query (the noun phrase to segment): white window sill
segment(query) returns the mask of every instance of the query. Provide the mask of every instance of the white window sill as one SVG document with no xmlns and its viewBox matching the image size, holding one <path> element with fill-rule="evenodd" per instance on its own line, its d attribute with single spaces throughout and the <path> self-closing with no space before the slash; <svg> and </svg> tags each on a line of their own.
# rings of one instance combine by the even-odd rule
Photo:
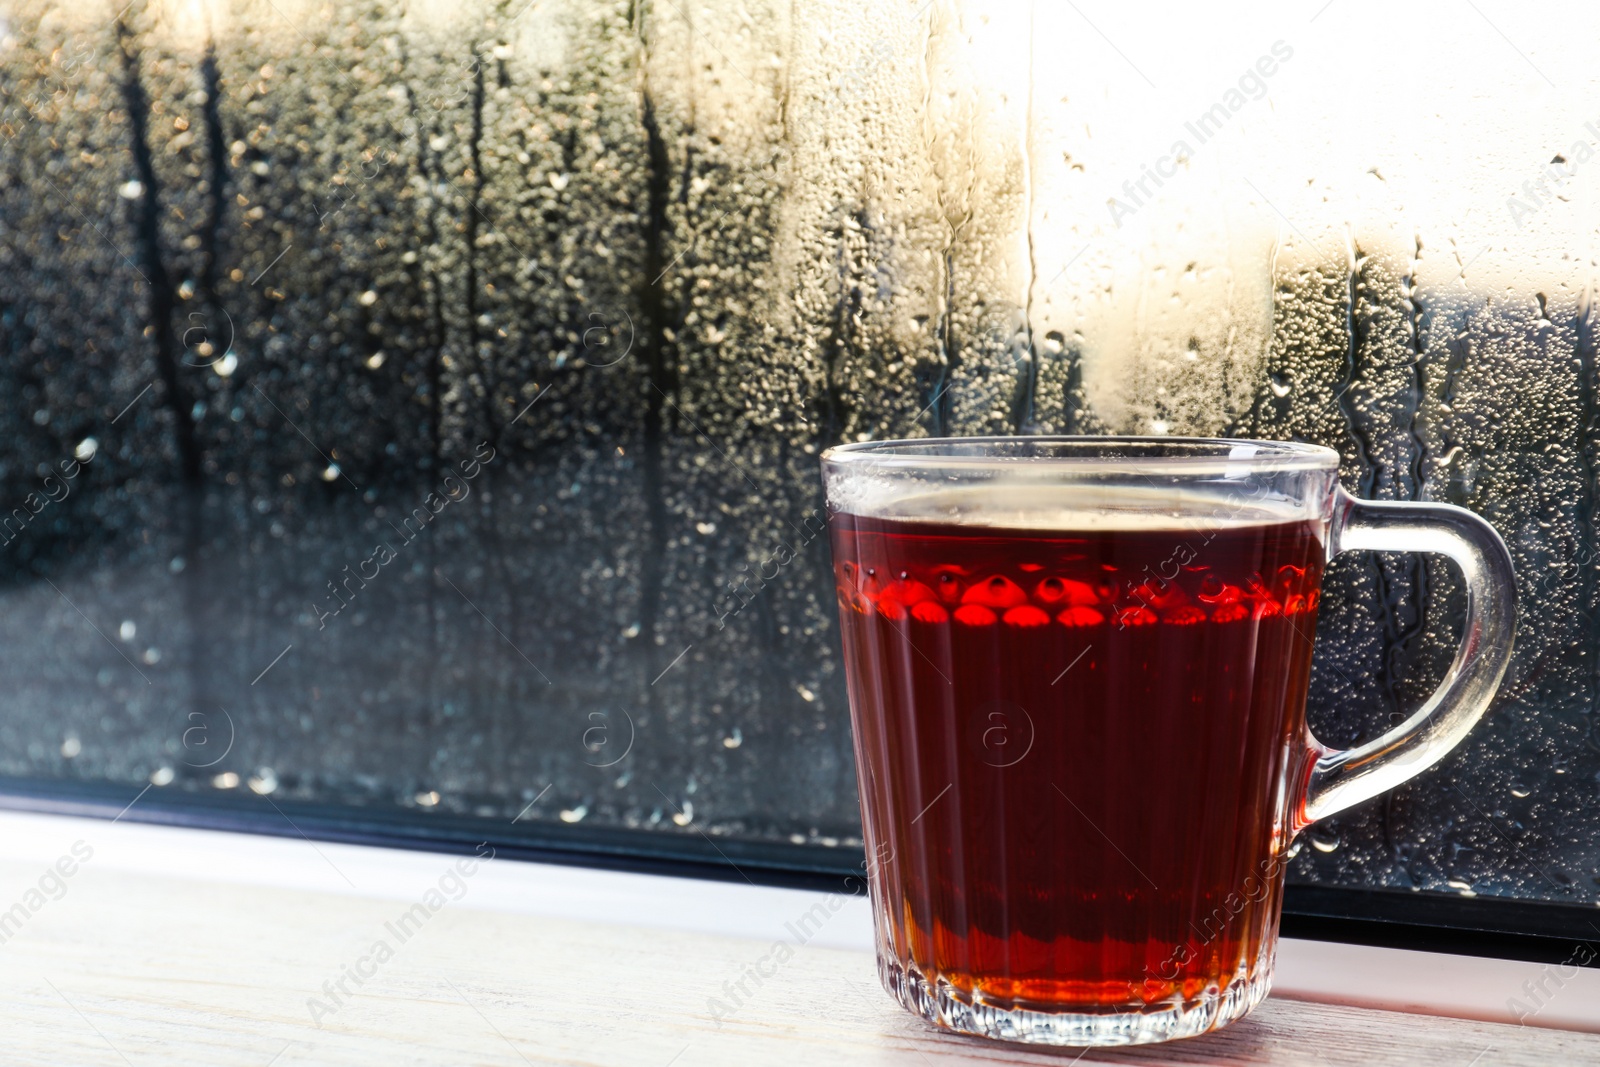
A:
<svg viewBox="0 0 1600 1067">
<path fill-rule="evenodd" d="M 27 917 L 16 932 L 0 928 L 7 1041 L 19 1062 L 165 1063 L 350 1063 L 572 1062 L 661 1065 L 806 1062 L 883 1063 L 914 1050 L 930 1062 L 1062 1062 L 1057 1055 L 939 1035 L 895 1006 L 877 986 L 867 903 L 860 897 L 495 860 L 461 875 L 457 856 L 52 816 L 0 812 L 0 915 L 20 901 Z M 1214 1036 L 1143 1050 L 1129 1063 L 1189 1062 L 1204 1047 L 1206 1062 L 1371 1062 L 1407 1050 L 1421 1062 L 1546 1063 L 1559 1057 L 1600 1058 L 1600 972 L 1457 956 L 1285 939 L 1281 946 L 1273 996 L 1250 1018 Z M 1542 1007 L 1519 1029 L 1507 1003 L 1543 985 Z M 68 877 L 47 875 L 78 841 L 93 854 Z M 780 967 L 771 958 L 777 941 L 793 948 Z M 395 927 L 421 901 L 423 918 Z M 746 974 L 756 967 L 771 974 L 757 986 Z M 393 958 L 374 959 L 378 942 L 388 943 Z"/>
</svg>

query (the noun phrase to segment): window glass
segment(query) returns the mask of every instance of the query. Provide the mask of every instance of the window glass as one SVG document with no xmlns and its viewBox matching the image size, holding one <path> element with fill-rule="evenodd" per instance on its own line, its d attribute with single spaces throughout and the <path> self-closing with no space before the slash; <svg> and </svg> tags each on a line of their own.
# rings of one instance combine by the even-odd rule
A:
<svg viewBox="0 0 1600 1067">
<path fill-rule="evenodd" d="M 1190 10 L 1155 21 L 1114 5 L 752 3 L 137 1 L 127 6 L 7 1 L 0 17 L 0 678 L 0 770 L 18 787 L 43 782 L 380 812 L 516 832 L 528 826 L 859 849 L 859 818 L 816 460 L 830 443 L 898 436 L 1107 432 L 1299 438 L 1339 449 L 1346 486 L 1366 498 L 1450 500 L 1484 513 L 1508 540 L 1519 570 L 1522 627 L 1503 695 L 1458 753 L 1415 782 L 1307 834 L 1291 875 L 1300 882 L 1580 903 L 1597 902 L 1597 534 L 1594 126 L 1590 32 L 1541 33 L 1384 7 L 1382 36 L 1361 4 Z M 1455 575 L 1417 557 L 1347 556 L 1328 572 L 1310 711 L 1326 743 L 1366 740 L 1413 709 L 1447 669 L 1463 605 Z"/>
</svg>

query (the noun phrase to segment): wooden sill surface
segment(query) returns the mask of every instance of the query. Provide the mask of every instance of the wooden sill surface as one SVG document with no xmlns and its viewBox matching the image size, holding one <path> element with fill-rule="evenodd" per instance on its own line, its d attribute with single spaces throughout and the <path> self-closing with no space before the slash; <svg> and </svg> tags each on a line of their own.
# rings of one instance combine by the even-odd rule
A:
<svg viewBox="0 0 1600 1067">
<path fill-rule="evenodd" d="M 571 1064 L 634 1067 L 795 1064 L 854 1065 L 1065 1064 L 1446 1064 L 1458 1067 L 1600 1063 L 1600 1036 L 1270 998 L 1251 1017 L 1213 1035 L 1167 1045 L 1118 1050 L 1036 1050 L 944 1035 L 904 1012 L 880 990 L 869 953 L 805 945 L 778 966 L 768 942 L 743 938 L 480 910 L 450 903 L 399 931 L 407 902 L 336 893 L 215 883 L 97 868 L 91 863 L 75 871 L 61 899 L 48 899 L 4 945 L 0 1000 L 8 1063 L 115 1065 L 453 1065 Z M 41 879 L 39 863 L 0 861 L 0 907 L 19 899 Z M 735 1006 L 728 987 L 758 963 L 770 974 Z M 381 964 L 370 954 L 381 940 L 393 951 Z M 732 1012 L 714 1021 L 714 997 Z M 437 857 L 441 877 L 454 861 Z"/>
</svg>

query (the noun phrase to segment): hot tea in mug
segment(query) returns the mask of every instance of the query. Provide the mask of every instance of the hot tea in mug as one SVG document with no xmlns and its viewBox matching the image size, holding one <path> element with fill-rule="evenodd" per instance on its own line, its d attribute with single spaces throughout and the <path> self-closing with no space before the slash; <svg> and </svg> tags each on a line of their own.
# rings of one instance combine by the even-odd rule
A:
<svg viewBox="0 0 1600 1067">
<path fill-rule="evenodd" d="M 1168 439 L 1021 438 L 912 441 L 845 446 L 823 456 L 832 540 L 882 981 L 906 1007 L 949 1029 L 1005 1039 L 1079 1045 L 1137 1043 L 1198 1034 L 1248 1013 L 1270 986 L 1287 847 L 1308 822 L 1383 791 L 1438 761 L 1484 712 L 1509 658 L 1514 607 L 1509 558 L 1495 531 L 1471 513 L 1445 505 L 1357 502 L 1338 487 L 1336 453 L 1306 444 Z M 1329 751 L 1310 736 L 1303 719 L 1323 566 L 1336 552 L 1355 549 L 1443 552 L 1462 568 L 1470 595 L 1462 646 L 1444 686 L 1410 719 L 1359 750 Z"/>
</svg>

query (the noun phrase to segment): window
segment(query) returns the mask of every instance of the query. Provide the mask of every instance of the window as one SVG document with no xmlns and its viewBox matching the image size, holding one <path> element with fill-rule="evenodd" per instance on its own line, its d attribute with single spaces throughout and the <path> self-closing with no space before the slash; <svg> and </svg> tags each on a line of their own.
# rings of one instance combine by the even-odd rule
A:
<svg viewBox="0 0 1600 1067">
<path fill-rule="evenodd" d="M 1599 901 L 1596 784 L 1597 438 L 1591 162 L 1600 134 L 1576 105 L 1595 78 L 1580 33 L 1508 36 L 1473 15 L 1445 25 L 1389 8 L 1380 41 L 1360 10 L 1188 12 L 1153 26 L 1129 13 L 940 1 L 863 9 L 825 36 L 808 4 L 750 18 L 722 5 L 422 5 L 137 2 L 121 12 L 16 4 L 0 26 L 0 336 L 1 648 L 0 766 L 12 801 L 358 838 L 520 844 L 531 852 L 797 878 L 859 865 L 859 822 L 817 469 L 819 451 L 838 440 L 949 434 L 1130 432 L 1295 438 L 1335 446 L 1360 496 L 1456 501 L 1491 518 L 1513 548 L 1523 597 L 1518 653 L 1495 710 L 1451 759 L 1420 780 L 1304 836 L 1290 916 L 1571 937 Z M 1430 689 L 1447 665 L 1461 606 L 1453 574 L 1413 559 L 1344 557 L 1327 579 L 1310 713 L 1329 744 L 1368 738 Z"/>
</svg>

